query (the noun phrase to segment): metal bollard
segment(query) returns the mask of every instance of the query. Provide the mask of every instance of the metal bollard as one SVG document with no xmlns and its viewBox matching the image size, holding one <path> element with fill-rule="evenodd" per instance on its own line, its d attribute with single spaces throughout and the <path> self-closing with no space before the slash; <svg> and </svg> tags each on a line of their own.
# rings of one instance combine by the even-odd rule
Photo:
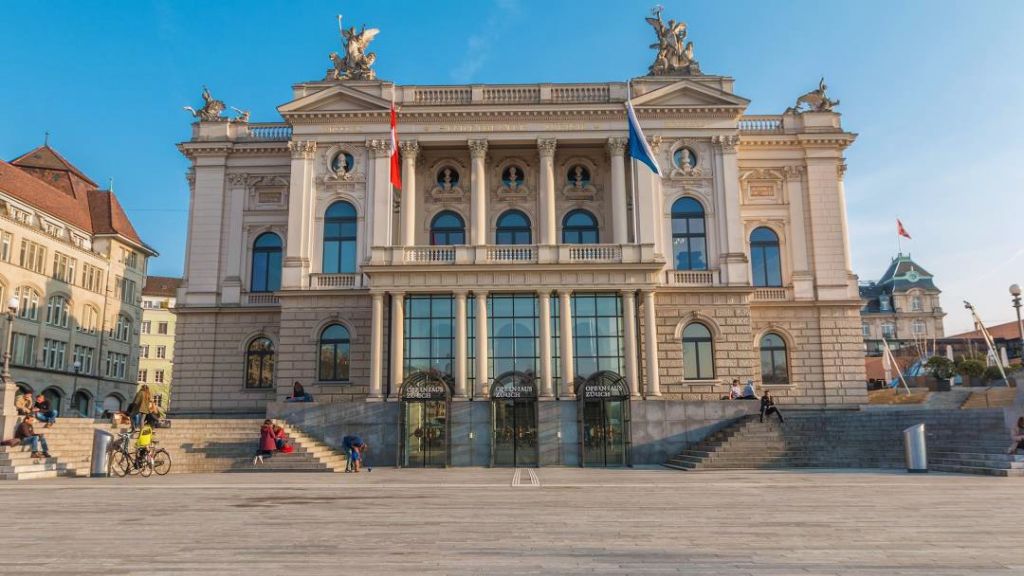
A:
<svg viewBox="0 0 1024 576">
<path fill-rule="evenodd" d="M 921 423 L 910 427 L 903 431 L 904 446 L 907 471 L 911 473 L 924 473 L 928 472 L 927 461 L 927 455 L 925 431 L 925 424 Z"/>
<path fill-rule="evenodd" d="M 91 460 L 91 477 L 108 477 L 109 448 L 114 436 L 108 432 L 97 429 L 94 432 Z"/>
</svg>

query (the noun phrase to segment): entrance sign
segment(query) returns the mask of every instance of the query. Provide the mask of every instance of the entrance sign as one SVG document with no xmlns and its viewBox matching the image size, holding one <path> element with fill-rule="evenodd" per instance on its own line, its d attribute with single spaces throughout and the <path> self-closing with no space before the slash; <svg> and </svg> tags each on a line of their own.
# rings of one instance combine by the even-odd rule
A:
<svg viewBox="0 0 1024 576">
<path fill-rule="evenodd" d="M 443 467 L 448 465 L 450 460 L 450 447 L 449 406 L 452 386 L 450 376 L 435 370 L 413 372 L 408 375 L 401 385 L 402 413 L 402 427 L 399 465 L 406 467 Z"/>
<path fill-rule="evenodd" d="M 594 374 L 579 384 L 577 392 L 578 397 L 599 399 L 602 398 L 629 398 L 629 391 L 624 377 L 614 372 L 608 371 L 602 371 Z"/>
<path fill-rule="evenodd" d="M 518 372 L 511 372 L 502 375 L 496 378 L 491 389 L 491 397 L 494 399 L 532 399 L 538 397 L 537 389 L 536 378 L 530 374 Z"/>
<path fill-rule="evenodd" d="M 616 467 L 629 465 L 630 438 L 629 391 L 625 378 L 619 374 L 611 371 L 600 371 L 577 384 L 579 434 L 581 455 L 580 466 Z"/>
<path fill-rule="evenodd" d="M 418 371 L 409 375 L 403 383 L 401 396 L 403 400 L 445 400 L 449 398 L 450 394 L 449 376 L 433 371 Z"/>
</svg>

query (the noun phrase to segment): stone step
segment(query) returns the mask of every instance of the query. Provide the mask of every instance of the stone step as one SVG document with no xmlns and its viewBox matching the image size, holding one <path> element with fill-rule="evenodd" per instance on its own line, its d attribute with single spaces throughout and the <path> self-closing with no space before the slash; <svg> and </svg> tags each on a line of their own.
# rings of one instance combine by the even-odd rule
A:
<svg viewBox="0 0 1024 576">
<path fill-rule="evenodd" d="M 22 472 L 0 473 L 0 480 L 24 480 L 50 478 L 56 478 L 59 473 L 55 470 L 46 470 L 42 471 Z"/>
</svg>

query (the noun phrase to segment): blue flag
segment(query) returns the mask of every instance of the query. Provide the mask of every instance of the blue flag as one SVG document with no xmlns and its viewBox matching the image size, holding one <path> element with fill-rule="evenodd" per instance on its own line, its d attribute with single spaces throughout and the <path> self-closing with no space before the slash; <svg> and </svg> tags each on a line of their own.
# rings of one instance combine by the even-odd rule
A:
<svg viewBox="0 0 1024 576">
<path fill-rule="evenodd" d="M 646 164 L 656 175 L 661 176 L 662 172 L 637 120 L 634 109 L 630 101 L 626 101 L 626 106 L 628 121 L 628 129 L 629 133 L 628 140 L 629 155 L 634 159 Z"/>
</svg>

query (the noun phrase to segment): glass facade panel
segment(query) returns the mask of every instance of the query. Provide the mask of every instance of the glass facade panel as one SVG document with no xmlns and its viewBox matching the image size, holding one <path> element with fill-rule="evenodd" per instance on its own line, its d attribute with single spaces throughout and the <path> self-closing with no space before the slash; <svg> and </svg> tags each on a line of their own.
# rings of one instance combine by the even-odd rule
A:
<svg viewBox="0 0 1024 576">
<path fill-rule="evenodd" d="M 621 300 L 618 294 L 573 294 L 572 299 L 574 366 L 577 378 L 585 379 L 602 370 L 609 370 L 621 375 L 624 371 L 624 348 Z"/>
<path fill-rule="evenodd" d="M 323 273 L 354 273 L 356 269 L 357 215 L 354 207 L 347 202 L 339 201 L 331 205 L 325 214 L 323 249 Z"/>
<path fill-rule="evenodd" d="M 280 289 L 281 279 L 282 251 L 282 243 L 280 237 L 273 233 L 264 233 L 257 238 L 253 246 L 250 292 L 272 292 Z"/>
<path fill-rule="evenodd" d="M 536 296 L 532 294 L 496 294 L 489 297 L 490 378 L 495 378 L 509 371 L 519 371 L 534 375 L 539 374 L 539 363 L 537 333 L 538 322 Z"/>
<path fill-rule="evenodd" d="M 415 371 L 435 369 L 448 376 L 454 376 L 454 316 L 453 297 L 449 295 L 407 295 L 404 304 L 405 310 L 404 371 L 407 376 Z"/>
</svg>

